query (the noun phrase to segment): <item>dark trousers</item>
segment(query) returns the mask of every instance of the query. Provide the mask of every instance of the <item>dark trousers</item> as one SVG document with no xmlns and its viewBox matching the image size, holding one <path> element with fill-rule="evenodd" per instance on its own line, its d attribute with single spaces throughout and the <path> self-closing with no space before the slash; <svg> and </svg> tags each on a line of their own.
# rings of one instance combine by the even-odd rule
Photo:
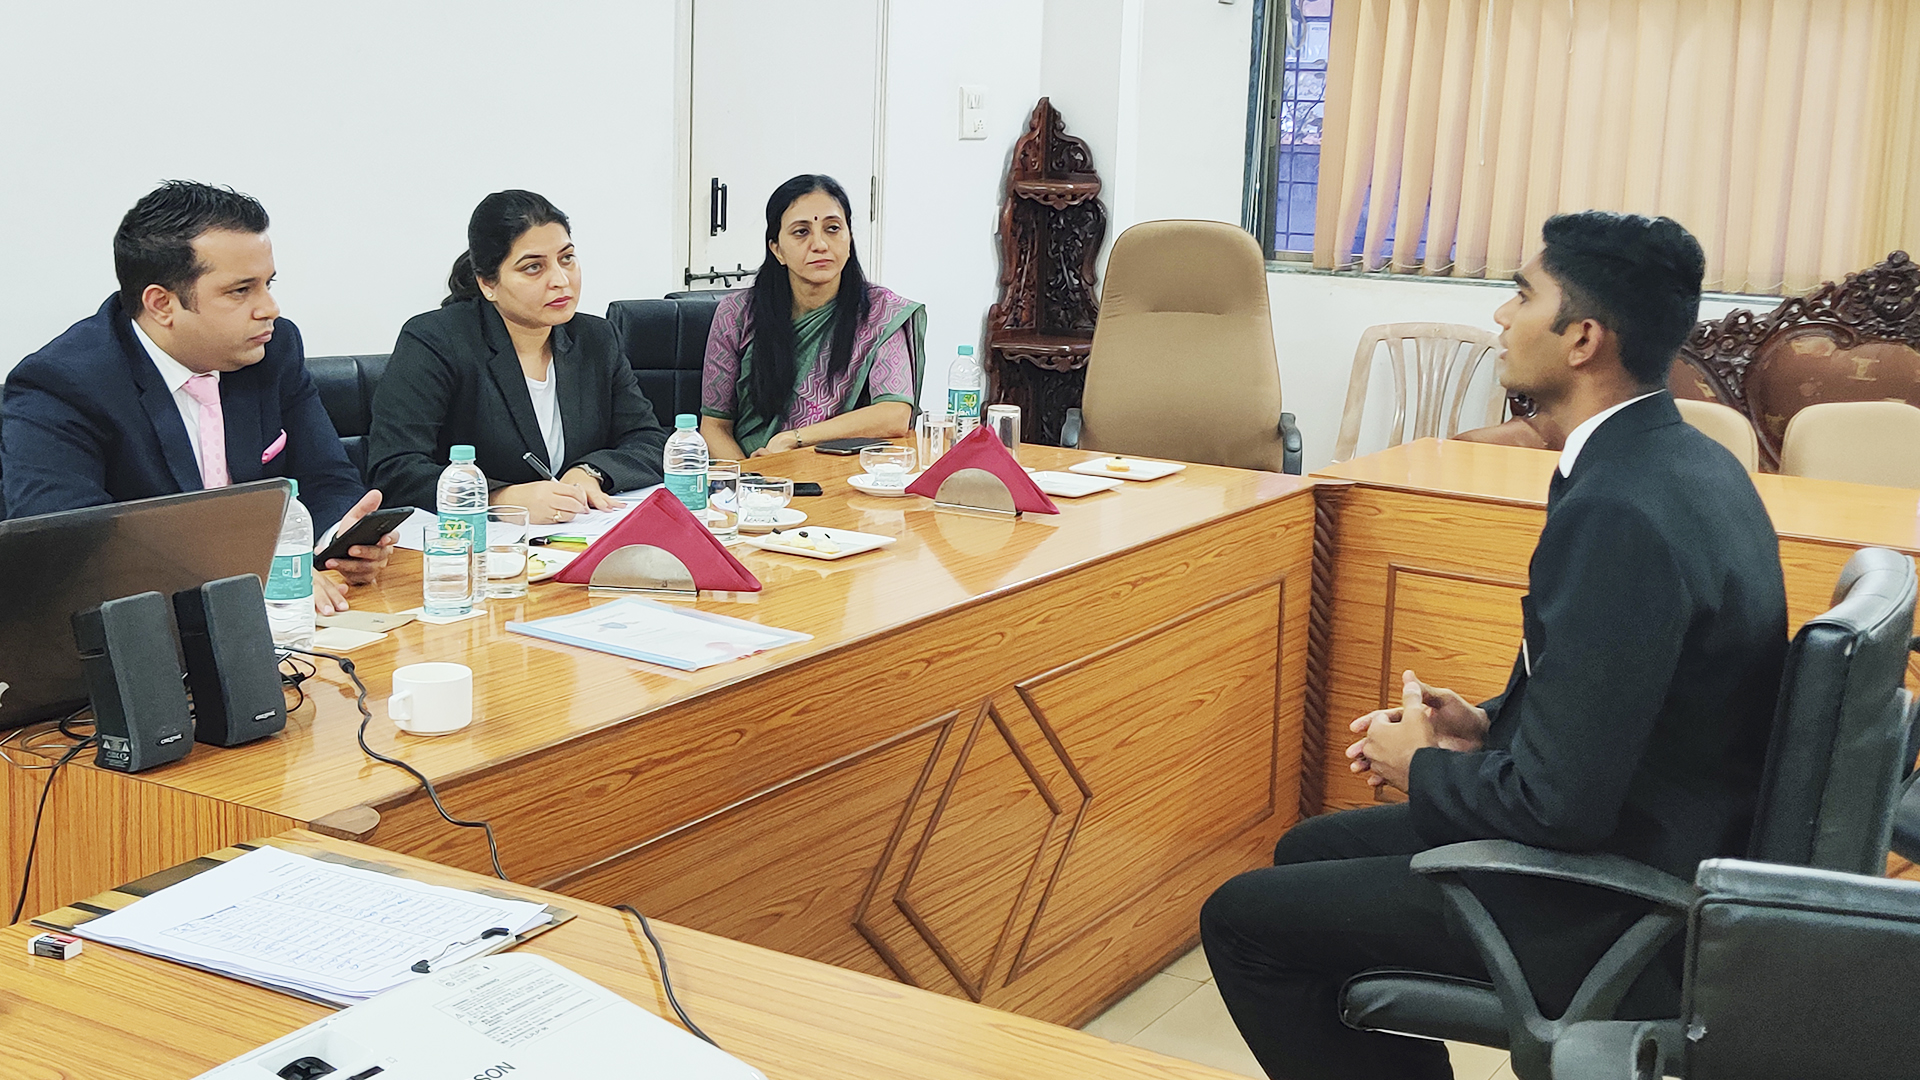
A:
<svg viewBox="0 0 1920 1080">
<path fill-rule="evenodd" d="M 1452 1077 L 1446 1048 L 1441 1042 L 1350 1030 L 1338 1019 L 1337 996 L 1346 979 L 1367 969 L 1393 966 L 1486 979 L 1485 967 L 1468 941 L 1449 932 L 1441 891 L 1409 869 L 1410 856 L 1430 846 L 1418 839 L 1405 804 L 1351 810 L 1305 820 L 1288 832 L 1275 847 L 1275 866 L 1241 874 L 1221 886 L 1202 907 L 1201 934 L 1212 974 L 1239 1030 L 1266 1072 L 1275 1080 L 1417 1080 Z"/>
</svg>

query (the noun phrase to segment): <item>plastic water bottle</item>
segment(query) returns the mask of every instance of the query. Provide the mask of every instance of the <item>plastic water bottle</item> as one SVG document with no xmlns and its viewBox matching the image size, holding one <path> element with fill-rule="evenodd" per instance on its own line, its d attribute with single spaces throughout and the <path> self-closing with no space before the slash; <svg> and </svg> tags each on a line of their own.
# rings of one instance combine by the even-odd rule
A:
<svg viewBox="0 0 1920 1080">
<path fill-rule="evenodd" d="M 974 354 L 974 348 L 969 345 L 960 345 L 948 374 L 948 413 L 956 425 L 956 437 L 963 436 L 979 423 L 983 383 L 983 371 Z"/>
<path fill-rule="evenodd" d="M 313 579 L 314 534 L 310 513 L 298 499 L 297 481 L 290 481 L 294 489 L 285 509 L 282 529 L 276 546 L 264 592 L 270 630 L 274 644 L 302 649 L 311 649 L 316 625 L 313 598 Z"/>
<path fill-rule="evenodd" d="M 693 414 L 678 414 L 675 420 L 675 431 L 665 443 L 663 475 L 665 485 L 699 520 L 704 520 L 709 495 L 708 476 L 709 448 L 698 431 L 698 417 Z"/>
<path fill-rule="evenodd" d="M 455 445 L 450 448 L 450 464 L 442 473 L 437 486 L 436 504 L 438 516 L 438 532 L 442 536 L 469 540 L 471 553 L 470 604 L 477 604 L 484 597 L 489 497 L 487 479 L 474 462 L 475 450 L 471 445 Z"/>
</svg>

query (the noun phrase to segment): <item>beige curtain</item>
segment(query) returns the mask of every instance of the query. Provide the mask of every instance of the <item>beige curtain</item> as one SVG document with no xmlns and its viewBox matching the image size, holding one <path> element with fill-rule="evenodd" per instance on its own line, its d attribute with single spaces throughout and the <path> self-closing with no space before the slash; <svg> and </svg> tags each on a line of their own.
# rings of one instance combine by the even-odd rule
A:
<svg viewBox="0 0 1920 1080">
<path fill-rule="evenodd" d="M 1895 248 L 1920 246 L 1920 3 L 1915 0 L 1340 0 L 1334 8 L 1316 226 L 1315 265 L 1467 277 L 1508 277 L 1538 249 L 1540 224 L 1555 212 L 1594 208 L 1669 215 L 1687 226 L 1706 248 L 1708 290 L 1763 293 L 1799 292 L 1878 261 Z"/>
</svg>

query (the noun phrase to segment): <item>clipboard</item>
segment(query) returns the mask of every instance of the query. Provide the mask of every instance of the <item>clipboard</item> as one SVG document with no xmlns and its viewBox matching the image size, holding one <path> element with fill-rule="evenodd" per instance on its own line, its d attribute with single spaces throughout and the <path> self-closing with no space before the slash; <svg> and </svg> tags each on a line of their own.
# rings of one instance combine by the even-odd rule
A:
<svg viewBox="0 0 1920 1080">
<path fill-rule="evenodd" d="M 435 885 L 445 885 L 431 875 L 416 874 L 403 867 L 290 844 L 279 844 L 270 839 L 254 843 L 240 843 L 155 873 L 29 920 L 32 925 L 62 933 L 72 933 L 75 928 L 121 909 L 141 899 L 263 846 L 279 848 L 317 861 L 346 866 Z M 575 918 L 575 913 L 551 904 L 544 905 L 549 920 L 517 935 L 503 936 L 472 956 L 482 956 L 509 949 Z M 278 985 L 236 976 L 231 973 L 162 957 L 169 961 L 335 1009 L 342 1008 L 336 1003 Z M 530 898 L 517 891 L 464 884 L 456 887 L 497 899 L 526 901 Z"/>
</svg>

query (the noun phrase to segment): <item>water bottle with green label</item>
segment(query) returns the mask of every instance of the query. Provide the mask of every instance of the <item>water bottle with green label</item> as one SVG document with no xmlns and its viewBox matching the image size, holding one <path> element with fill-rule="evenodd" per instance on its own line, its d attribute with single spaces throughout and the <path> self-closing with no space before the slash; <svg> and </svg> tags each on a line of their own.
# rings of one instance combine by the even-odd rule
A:
<svg viewBox="0 0 1920 1080">
<path fill-rule="evenodd" d="M 311 649 L 316 624 L 313 600 L 312 561 L 314 553 L 313 527 L 310 514 L 298 498 L 298 481 L 289 481 L 293 486 L 283 517 L 283 525 L 264 590 L 269 625 L 274 644 L 301 649 Z"/>
<path fill-rule="evenodd" d="M 709 489 L 708 476 L 709 449 L 698 429 L 698 417 L 693 414 L 678 414 L 675 420 L 675 431 L 666 442 L 664 449 L 663 481 L 665 485 L 697 519 L 703 520 L 708 506 Z"/>
<path fill-rule="evenodd" d="M 961 345 L 949 370 L 948 413 L 955 423 L 957 436 L 962 436 L 979 423 L 984 372 L 974 355 L 974 348 L 969 345 Z"/>
</svg>

